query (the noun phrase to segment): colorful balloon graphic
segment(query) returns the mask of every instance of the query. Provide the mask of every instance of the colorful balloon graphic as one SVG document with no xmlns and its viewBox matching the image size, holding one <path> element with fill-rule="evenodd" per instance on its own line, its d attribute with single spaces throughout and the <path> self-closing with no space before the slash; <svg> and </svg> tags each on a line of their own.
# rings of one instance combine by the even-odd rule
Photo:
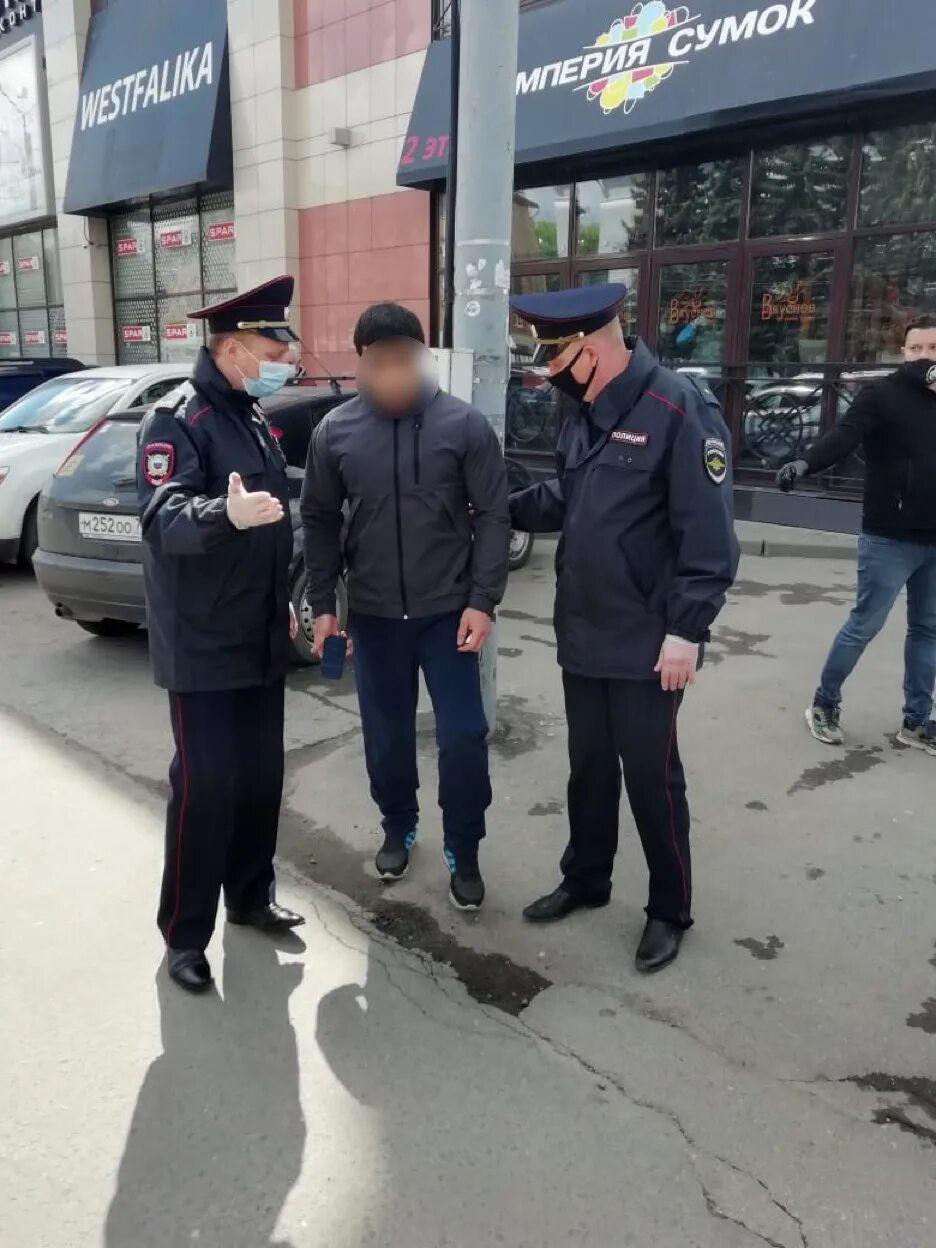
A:
<svg viewBox="0 0 936 1248">
<path fill-rule="evenodd" d="M 589 84 L 587 95 L 588 100 L 598 100 L 604 113 L 609 114 L 621 108 L 626 115 L 662 82 L 671 76 L 675 67 L 674 62 L 663 62 L 627 70 Z M 663 0 L 648 0 L 647 4 L 637 4 L 629 15 L 615 20 L 608 31 L 600 35 L 595 42 L 595 47 L 608 47 L 650 38 L 683 24 L 689 20 L 689 9 L 683 6 L 669 10 Z"/>
</svg>

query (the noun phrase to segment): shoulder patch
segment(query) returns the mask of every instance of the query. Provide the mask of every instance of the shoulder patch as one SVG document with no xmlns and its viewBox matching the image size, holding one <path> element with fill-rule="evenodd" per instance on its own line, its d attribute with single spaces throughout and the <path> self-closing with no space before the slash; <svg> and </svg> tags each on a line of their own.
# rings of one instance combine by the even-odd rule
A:
<svg viewBox="0 0 936 1248">
<path fill-rule="evenodd" d="M 166 483 L 173 475 L 175 464 L 175 448 L 171 443 L 161 442 L 152 442 L 145 445 L 142 454 L 142 464 L 144 477 L 148 484 L 154 487 L 158 487 Z"/>
<path fill-rule="evenodd" d="M 705 440 L 703 448 L 703 455 L 705 471 L 714 484 L 721 486 L 727 477 L 728 469 L 728 461 L 726 445 L 721 439 L 710 438 Z"/>
</svg>

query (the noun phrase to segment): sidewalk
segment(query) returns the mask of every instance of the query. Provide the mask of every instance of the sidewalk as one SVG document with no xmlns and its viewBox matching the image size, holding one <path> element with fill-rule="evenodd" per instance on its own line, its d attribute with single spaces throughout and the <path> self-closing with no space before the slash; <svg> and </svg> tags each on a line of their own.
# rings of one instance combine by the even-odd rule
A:
<svg viewBox="0 0 936 1248">
<path fill-rule="evenodd" d="M 748 521 L 737 521 L 736 528 L 744 554 L 768 557 L 791 557 L 815 559 L 855 559 L 858 539 L 853 535 L 835 533 Z"/>
</svg>

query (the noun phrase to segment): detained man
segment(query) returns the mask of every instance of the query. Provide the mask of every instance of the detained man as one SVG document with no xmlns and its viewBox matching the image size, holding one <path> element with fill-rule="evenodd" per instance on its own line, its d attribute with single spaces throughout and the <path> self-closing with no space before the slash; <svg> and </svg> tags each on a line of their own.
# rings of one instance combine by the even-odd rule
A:
<svg viewBox="0 0 936 1248">
<path fill-rule="evenodd" d="M 419 820 L 416 721 L 420 672 L 424 676 L 435 715 L 439 763 L 439 792 L 450 899 L 459 910 L 479 910 L 486 894 L 479 866 L 479 845 L 485 834 L 485 813 L 491 802 L 486 723 L 482 704 L 479 657 L 506 586 L 510 532 L 506 468 L 499 442 L 484 415 L 443 391 L 418 318 L 404 307 L 392 303 L 373 306 L 360 317 L 354 336 L 359 365 L 359 395 L 324 419 L 313 434 L 301 500 L 309 601 L 315 617 L 315 648 L 320 655 L 328 638 L 338 635 L 335 590 L 345 564 L 347 568 L 351 636 L 370 788 L 382 816 L 383 844 L 375 859 L 379 876 L 388 883 L 402 878 L 408 869 Z"/>
</svg>

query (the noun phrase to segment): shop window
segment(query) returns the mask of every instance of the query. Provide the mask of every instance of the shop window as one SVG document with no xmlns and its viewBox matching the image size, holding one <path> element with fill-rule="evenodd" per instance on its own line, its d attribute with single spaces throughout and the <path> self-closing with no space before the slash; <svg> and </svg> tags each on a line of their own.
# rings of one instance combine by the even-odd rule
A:
<svg viewBox="0 0 936 1248">
<path fill-rule="evenodd" d="M 860 226 L 868 226 L 930 222 L 936 219 L 936 123 L 921 124 L 868 133 L 863 148 L 859 217 Z"/>
<path fill-rule="evenodd" d="M 518 191 L 513 195 L 512 254 L 513 261 L 547 260 L 567 257 L 571 190 L 570 186 L 549 186 Z"/>
<path fill-rule="evenodd" d="M 756 153 L 754 157 L 750 223 L 750 237 L 811 235 L 844 230 L 846 223 L 847 188 L 853 147 L 850 137 L 842 136 L 811 143 L 790 145 Z"/>
<path fill-rule="evenodd" d="M 546 370 L 534 364 L 537 347 L 530 326 L 511 312 L 510 325 L 511 366 L 507 395 L 505 441 L 508 448 L 530 451 L 550 451 L 554 449 L 558 430 L 558 394 L 546 379 Z M 514 276 L 512 288 L 514 294 L 543 293 L 560 289 L 563 284 L 558 274 Z"/>
<path fill-rule="evenodd" d="M 907 325 L 921 315 L 936 315 L 936 232 L 860 239 L 856 241 L 848 319 L 848 359 L 861 363 L 896 362 L 900 360 Z"/>
<path fill-rule="evenodd" d="M 148 363 L 158 361 L 190 361 L 205 340 L 203 326 L 187 319 L 191 311 L 236 290 L 236 247 L 232 194 L 214 193 L 202 197 L 161 203 L 152 209 L 140 208 L 111 218 L 111 249 L 114 285 L 118 359 L 121 363 Z"/>
<path fill-rule="evenodd" d="M 749 360 L 769 366 L 822 364 L 827 360 L 835 257 L 830 251 L 795 255 L 761 256 L 754 259 L 748 354 Z"/>
<path fill-rule="evenodd" d="M 579 274 L 579 286 L 614 284 L 624 286 L 627 293 L 619 314 L 622 326 L 626 335 L 636 334 L 640 280 L 641 271 L 638 266 L 610 269 L 588 270 Z"/>
<path fill-rule="evenodd" d="M 576 188 L 576 247 L 578 256 L 599 256 L 612 255 L 646 248 L 648 241 L 648 217 L 650 178 L 645 172 L 578 184 Z"/>
<path fill-rule="evenodd" d="M 18 357 L 33 358 L 68 355 L 58 251 L 57 229 L 36 229 L 0 241 L 0 359 Z"/>
<path fill-rule="evenodd" d="M 680 246 L 733 241 L 739 238 L 741 196 L 743 180 L 741 161 L 732 159 L 661 170 L 658 176 L 656 223 L 656 246 Z"/>
<path fill-rule="evenodd" d="M 728 319 L 728 262 L 699 262 L 701 263 L 663 265 L 660 274 L 660 297 L 658 321 L 657 353 L 663 361 L 675 367 L 691 367 L 707 374 L 712 366 L 720 366 L 725 356 L 725 342 Z"/>
</svg>

